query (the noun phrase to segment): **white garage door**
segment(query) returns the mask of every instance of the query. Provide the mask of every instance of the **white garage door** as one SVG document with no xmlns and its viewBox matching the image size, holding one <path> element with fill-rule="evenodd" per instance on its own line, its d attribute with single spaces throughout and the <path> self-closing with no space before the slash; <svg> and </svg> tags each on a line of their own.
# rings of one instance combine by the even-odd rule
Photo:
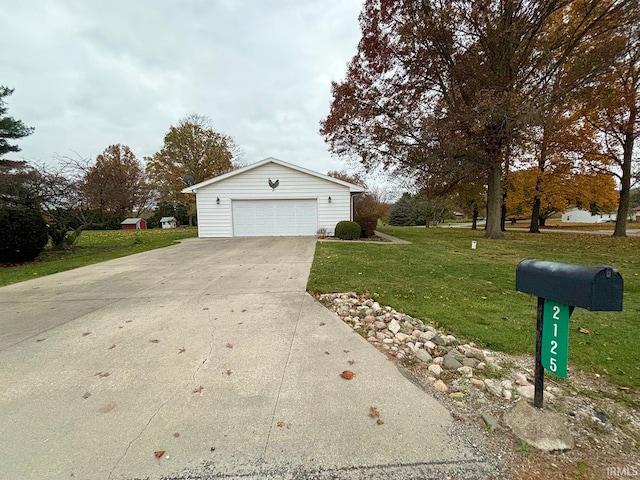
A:
<svg viewBox="0 0 640 480">
<path fill-rule="evenodd" d="M 232 207 L 234 236 L 244 237 L 249 236 L 314 236 L 317 231 L 317 200 L 263 200 L 237 201 L 233 200 Z"/>
</svg>

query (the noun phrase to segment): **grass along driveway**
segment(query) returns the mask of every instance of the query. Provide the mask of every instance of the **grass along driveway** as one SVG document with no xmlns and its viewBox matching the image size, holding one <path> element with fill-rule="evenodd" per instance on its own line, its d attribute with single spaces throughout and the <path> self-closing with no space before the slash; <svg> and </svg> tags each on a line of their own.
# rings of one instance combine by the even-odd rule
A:
<svg viewBox="0 0 640 480">
<path fill-rule="evenodd" d="M 593 312 L 577 309 L 571 317 L 569 359 L 570 367 L 600 373 L 617 385 L 636 389 L 640 387 L 640 350 L 637 345 L 640 333 L 640 238 L 616 238 L 592 235 L 555 234 L 549 233 L 538 235 L 509 231 L 504 242 L 483 239 L 483 232 L 455 229 L 397 227 L 381 229 L 386 233 L 411 241 L 411 245 L 382 245 L 362 243 L 318 243 L 308 286 L 309 291 L 320 293 L 351 291 L 368 294 L 379 302 L 424 320 L 433 322 L 462 338 L 477 342 L 487 348 L 513 354 L 535 354 L 536 297 L 515 291 L 515 273 L 518 262 L 526 258 L 590 265 L 615 264 L 624 278 L 624 312 Z M 471 240 L 477 241 L 477 250 L 471 250 Z"/>
<path fill-rule="evenodd" d="M 79 238 L 76 245 L 71 249 L 58 251 L 46 249 L 35 261 L 19 265 L 9 266 L 0 266 L 0 286 L 7 285 L 104 261 L 171 245 L 181 239 L 197 236 L 197 228 L 166 229 L 155 229 L 139 231 L 131 230 L 96 231 L 84 231 Z"/>
</svg>

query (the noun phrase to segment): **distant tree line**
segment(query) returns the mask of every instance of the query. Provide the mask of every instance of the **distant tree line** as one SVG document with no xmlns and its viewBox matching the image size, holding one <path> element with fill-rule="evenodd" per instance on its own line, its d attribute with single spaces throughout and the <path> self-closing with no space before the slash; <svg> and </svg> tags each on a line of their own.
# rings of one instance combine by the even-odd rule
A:
<svg viewBox="0 0 640 480">
<path fill-rule="evenodd" d="M 4 98 L 14 91 L 6 87 L 0 87 L 0 229 L 3 233 L 3 241 L 0 245 L 0 263 L 23 262 L 35 258 L 50 240 L 53 249 L 68 248 L 75 244 L 82 231 L 89 229 L 116 229 L 125 217 L 146 216 L 150 227 L 158 226 L 161 216 L 173 216 L 183 225 L 195 225 L 195 198 L 180 192 L 184 187 L 230 171 L 240 164 L 240 152 L 232 138 L 214 131 L 208 118 L 198 115 L 189 115 L 170 127 L 160 151 L 142 161 L 125 145 L 117 144 L 108 146 L 94 159 L 58 157 L 50 164 L 35 164 L 2 158 L 6 154 L 21 151 L 14 141 L 32 134 L 34 129 L 6 115 L 7 107 Z"/>
</svg>

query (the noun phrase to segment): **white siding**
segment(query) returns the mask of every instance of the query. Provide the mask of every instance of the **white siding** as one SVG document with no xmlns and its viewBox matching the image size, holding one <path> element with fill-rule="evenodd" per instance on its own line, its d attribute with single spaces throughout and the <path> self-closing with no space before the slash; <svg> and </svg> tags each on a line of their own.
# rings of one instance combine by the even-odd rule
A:
<svg viewBox="0 0 640 480">
<path fill-rule="evenodd" d="M 318 210 L 318 228 L 325 228 L 332 235 L 336 224 L 342 220 L 350 220 L 351 206 L 349 188 L 275 163 L 267 163 L 263 165 L 198 189 L 197 194 L 199 237 L 233 237 L 232 200 L 261 200 L 298 199 L 317 200 Z M 273 190 L 268 183 L 269 178 L 273 181 L 279 180 L 279 186 Z M 219 197 L 220 203 L 215 203 Z"/>
<path fill-rule="evenodd" d="M 616 217 L 616 213 L 610 214 L 593 215 L 588 211 L 582 210 L 574 208 L 569 210 L 562 214 L 561 222 L 574 223 L 601 223 L 609 221 L 615 221 Z"/>
</svg>

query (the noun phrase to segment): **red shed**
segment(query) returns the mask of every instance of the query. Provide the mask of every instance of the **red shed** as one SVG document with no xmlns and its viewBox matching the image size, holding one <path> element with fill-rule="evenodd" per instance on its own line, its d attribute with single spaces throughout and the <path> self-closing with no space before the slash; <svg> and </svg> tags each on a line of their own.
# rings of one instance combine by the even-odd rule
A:
<svg viewBox="0 0 640 480">
<path fill-rule="evenodd" d="M 122 229 L 141 230 L 147 230 L 147 225 L 145 220 L 141 218 L 127 218 L 121 222 Z"/>
</svg>

